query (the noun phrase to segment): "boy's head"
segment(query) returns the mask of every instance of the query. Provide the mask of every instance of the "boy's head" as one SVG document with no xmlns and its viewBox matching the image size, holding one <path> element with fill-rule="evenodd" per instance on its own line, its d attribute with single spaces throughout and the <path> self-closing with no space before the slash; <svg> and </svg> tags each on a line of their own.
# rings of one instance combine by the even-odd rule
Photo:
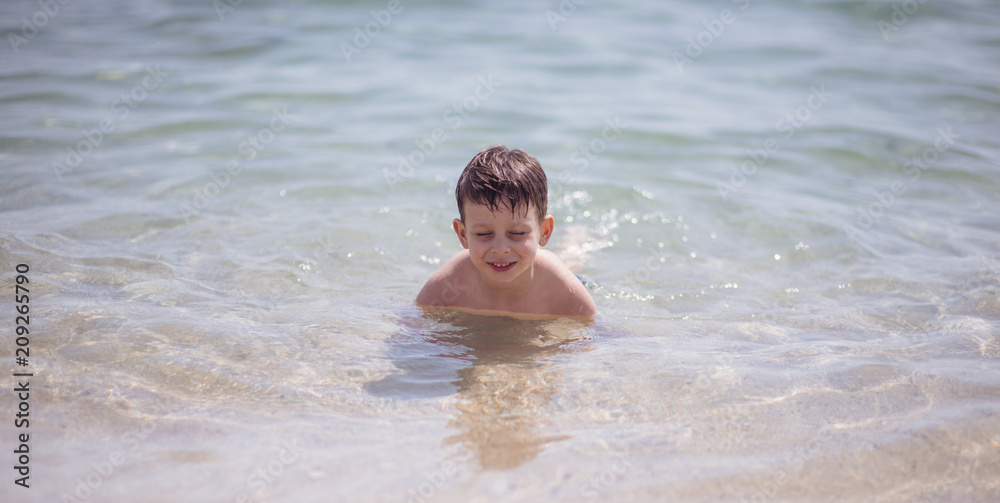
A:
<svg viewBox="0 0 1000 503">
<path fill-rule="evenodd" d="M 511 150 L 499 145 L 486 148 L 477 154 L 467 166 L 459 178 L 456 189 L 460 218 L 454 220 L 453 227 L 463 247 L 467 248 L 472 262 L 489 280 L 502 283 L 514 281 L 527 271 L 532 270 L 538 247 L 545 245 L 551 236 L 554 225 L 553 217 L 547 214 L 547 180 L 541 166 L 535 158 L 520 150 Z"/>
<path fill-rule="evenodd" d="M 532 156 L 518 149 L 510 150 L 501 145 L 495 145 L 478 152 L 465 168 L 458 180 L 455 193 L 461 221 L 466 219 L 465 203 L 484 205 L 494 212 L 506 209 L 511 211 L 518 210 L 527 214 L 531 206 L 537 211 L 536 217 L 540 222 L 547 213 L 547 181 L 546 176 L 539 162 Z"/>
</svg>

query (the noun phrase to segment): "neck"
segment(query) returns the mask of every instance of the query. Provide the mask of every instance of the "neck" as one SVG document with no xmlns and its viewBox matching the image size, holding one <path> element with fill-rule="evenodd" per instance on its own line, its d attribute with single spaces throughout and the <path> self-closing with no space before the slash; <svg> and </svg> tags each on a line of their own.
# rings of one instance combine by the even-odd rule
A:
<svg viewBox="0 0 1000 503">
<path fill-rule="evenodd" d="M 485 277 L 481 276 L 481 281 L 483 285 L 483 290 L 486 294 L 487 300 L 493 305 L 499 307 L 512 307 L 524 300 L 531 291 L 534 277 L 534 263 L 528 269 L 510 282 L 498 282 Z"/>
</svg>

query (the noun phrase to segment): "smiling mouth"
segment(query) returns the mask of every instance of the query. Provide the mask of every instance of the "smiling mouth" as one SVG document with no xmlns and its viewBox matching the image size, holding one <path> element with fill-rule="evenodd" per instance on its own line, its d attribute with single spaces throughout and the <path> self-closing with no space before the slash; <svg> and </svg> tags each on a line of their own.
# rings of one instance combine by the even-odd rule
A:
<svg viewBox="0 0 1000 503">
<path fill-rule="evenodd" d="M 510 270 L 517 262 L 487 262 L 490 267 L 494 270 L 498 272 L 502 272 Z"/>
</svg>

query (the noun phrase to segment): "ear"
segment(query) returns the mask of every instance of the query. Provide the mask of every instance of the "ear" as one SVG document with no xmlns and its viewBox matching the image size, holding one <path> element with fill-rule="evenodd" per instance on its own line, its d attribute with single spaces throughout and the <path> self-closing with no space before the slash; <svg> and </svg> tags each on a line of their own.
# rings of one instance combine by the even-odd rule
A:
<svg viewBox="0 0 1000 503">
<path fill-rule="evenodd" d="M 469 248 L 465 225 L 461 220 L 457 218 L 453 220 L 453 228 L 460 242 L 465 249 Z"/>
<path fill-rule="evenodd" d="M 551 215 L 547 215 L 542 219 L 541 234 L 539 240 L 539 246 L 545 246 L 551 237 L 554 229 L 554 217 Z"/>
</svg>

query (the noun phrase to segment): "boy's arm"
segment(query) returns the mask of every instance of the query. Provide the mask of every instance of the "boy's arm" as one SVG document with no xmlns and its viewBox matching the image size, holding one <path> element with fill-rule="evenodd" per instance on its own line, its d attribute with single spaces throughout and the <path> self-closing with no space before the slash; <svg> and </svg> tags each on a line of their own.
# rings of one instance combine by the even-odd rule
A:
<svg viewBox="0 0 1000 503">
<path fill-rule="evenodd" d="M 592 316 L 597 314 L 597 310 L 596 305 L 591 295 L 587 290 L 586 285 L 581 288 L 582 295 L 584 298 L 581 304 L 580 311 L 582 315 Z"/>
<path fill-rule="evenodd" d="M 589 293 L 585 285 L 574 275 L 572 281 L 576 283 L 571 289 L 571 296 L 566 307 L 571 315 L 576 316 L 592 316 L 597 314 L 597 310 L 595 302 Z"/>
<path fill-rule="evenodd" d="M 437 282 L 433 281 L 433 275 L 424 285 L 415 300 L 416 304 L 423 306 L 431 306 L 435 298 L 440 298 L 440 289 Z"/>
<path fill-rule="evenodd" d="M 467 260 L 468 252 L 463 249 L 450 259 L 430 277 L 416 297 L 416 304 L 423 306 L 452 306 L 456 304 L 462 288 L 454 286 L 457 282 L 462 261 Z"/>
<path fill-rule="evenodd" d="M 556 255 L 544 250 L 545 256 L 553 273 L 557 279 L 555 285 L 566 293 L 554 292 L 554 298 L 561 299 L 556 303 L 558 312 L 552 314 L 575 316 L 592 316 L 597 314 L 596 304 L 584 284 Z M 544 252 L 540 249 L 539 253 Z"/>
</svg>

